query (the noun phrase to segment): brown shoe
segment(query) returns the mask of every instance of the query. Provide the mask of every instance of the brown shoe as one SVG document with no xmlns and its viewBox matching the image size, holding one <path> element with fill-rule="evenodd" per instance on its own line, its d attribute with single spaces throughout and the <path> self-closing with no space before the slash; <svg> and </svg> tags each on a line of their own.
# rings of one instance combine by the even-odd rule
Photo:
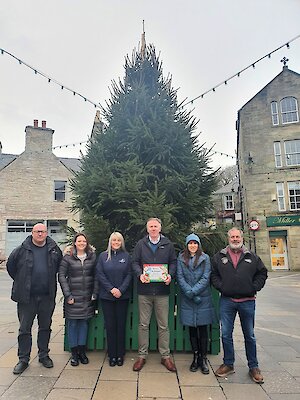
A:
<svg viewBox="0 0 300 400">
<path fill-rule="evenodd" d="M 168 370 L 172 372 L 176 372 L 177 370 L 175 364 L 173 362 L 170 357 L 166 357 L 168 358 L 162 358 L 161 360 L 161 364 L 165 366 Z"/>
<path fill-rule="evenodd" d="M 146 359 L 141 357 L 138 357 L 138 358 L 135 362 L 133 366 L 133 371 L 136 371 L 137 372 L 141 370 L 145 364 L 146 363 Z"/>
<path fill-rule="evenodd" d="M 249 374 L 253 381 L 259 384 L 263 384 L 264 383 L 264 379 L 262 374 L 261 373 L 260 369 L 256 367 L 249 370 Z"/>
<path fill-rule="evenodd" d="M 231 374 L 235 373 L 234 368 L 233 366 L 229 366 L 229 365 L 222 364 L 215 372 L 215 374 L 216 376 L 224 378 Z"/>
</svg>

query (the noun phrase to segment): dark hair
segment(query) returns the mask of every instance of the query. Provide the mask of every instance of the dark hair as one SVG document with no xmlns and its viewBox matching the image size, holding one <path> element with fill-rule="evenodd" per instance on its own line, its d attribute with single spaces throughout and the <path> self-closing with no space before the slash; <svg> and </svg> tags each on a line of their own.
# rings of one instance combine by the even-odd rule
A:
<svg viewBox="0 0 300 400">
<path fill-rule="evenodd" d="M 92 248 L 85 233 L 81 232 L 77 232 L 79 233 L 76 233 L 73 239 L 72 243 L 72 247 L 70 252 L 71 256 L 72 254 L 73 256 L 76 251 L 76 247 L 75 243 L 78 237 L 83 236 L 86 240 L 87 243 L 86 248 L 86 253 L 88 253 L 92 251 Z"/>
<path fill-rule="evenodd" d="M 183 251 L 183 259 L 186 266 L 188 266 L 191 255 L 188 249 L 187 244 Z M 202 251 L 200 244 L 198 242 L 198 248 L 195 255 L 196 256 L 194 262 L 194 268 L 197 264 L 199 259 L 203 252 Z"/>
</svg>

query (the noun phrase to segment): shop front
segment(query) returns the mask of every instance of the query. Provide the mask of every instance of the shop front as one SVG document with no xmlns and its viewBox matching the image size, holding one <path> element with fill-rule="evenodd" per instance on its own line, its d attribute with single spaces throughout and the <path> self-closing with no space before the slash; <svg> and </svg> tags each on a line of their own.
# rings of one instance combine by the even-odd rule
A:
<svg viewBox="0 0 300 400">
<path fill-rule="evenodd" d="M 293 232 L 294 229 L 299 231 L 300 225 L 300 215 L 286 216 L 270 216 L 266 218 L 266 224 L 268 229 L 271 261 L 272 270 L 286 270 L 291 269 L 289 263 L 293 258 L 293 254 L 289 254 L 289 248 L 292 252 L 293 246 L 288 246 L 290 240 L 290 236 L 295 239 L 295 232 Z"/>
</svg>

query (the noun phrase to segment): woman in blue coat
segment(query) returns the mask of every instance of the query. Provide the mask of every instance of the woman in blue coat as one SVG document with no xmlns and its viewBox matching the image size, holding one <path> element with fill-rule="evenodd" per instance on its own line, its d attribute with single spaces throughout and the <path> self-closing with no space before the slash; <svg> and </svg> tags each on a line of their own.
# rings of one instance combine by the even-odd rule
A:
<svg viewBox="0 0 300 400">
<path fill-rule="evenodd" d="M 193 352 L 193 360 L 190 366 L 190 371 L 195 372 L 199 367 L 203 374 L 209 374 L 209 368 L 207 362 L 208 334 L 207 326 L 216 321 L 212 300 L 210 285 L 210 280 L 211 268 L 209 256 L 202 251 L 199 237 L 195 234 L 191 234 L 186 237 L 186 248 L 179 254 L 177 266 L 177 281 L 181 290 L 181 297 L 180 312 L 182 324 L 189 327 L 189 332 L 191 345 Z"/>
<path fill-rule="evenodd" d="M 131 262 L 129 254 L 125 250 L 124 238 L 120 232 L 113 232 L 110 236 L 107 250 L 100 254 L 97 264 L 97 274 L 99 285 L 99 295 L 103 312 L 106 331 L 107 344 L 109 361 L 109 365 L 113 367 L 117 365 L 122 366 L 124 361 L 125 349 L 126 324 L 128 304 L 131 293 L 130 288 L 132 276 L 131 275 Z"/>
</svg>

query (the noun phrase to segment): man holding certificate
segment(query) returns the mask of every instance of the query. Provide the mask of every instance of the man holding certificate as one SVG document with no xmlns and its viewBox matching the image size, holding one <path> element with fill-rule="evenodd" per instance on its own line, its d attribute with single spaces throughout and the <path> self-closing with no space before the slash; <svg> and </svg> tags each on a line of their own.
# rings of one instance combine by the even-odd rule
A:
<svg viewBox="0 0 300 400">
<path fill-rule="evenodd" d="M 158 330 L 158 345 L 161 356 L 161 364 L 165 366 L 170 372 L 176 372 L 176 368 L 170 356 L 169 341 L 169 331 L 168 324 L 170 284 L 176 273 L 176 255 L 174 247 L 170 240 L 161 234 L 161 221 L 157 218 L 150 218 L 147 222 L 146 226 L 148 234 L 138 242 L 134 249 L 133 264 L 133 269 L 134 273 L 137 277 L 137 286 L 139 310 L 139 327 L 138 336 L 139 344 L 138 357 L 133 366 L 133 371 L 140 371 L 144 366 L 148 354 L 149 338 L 149 325 L 153 309 L 154 307 Z"/>
</svg>

